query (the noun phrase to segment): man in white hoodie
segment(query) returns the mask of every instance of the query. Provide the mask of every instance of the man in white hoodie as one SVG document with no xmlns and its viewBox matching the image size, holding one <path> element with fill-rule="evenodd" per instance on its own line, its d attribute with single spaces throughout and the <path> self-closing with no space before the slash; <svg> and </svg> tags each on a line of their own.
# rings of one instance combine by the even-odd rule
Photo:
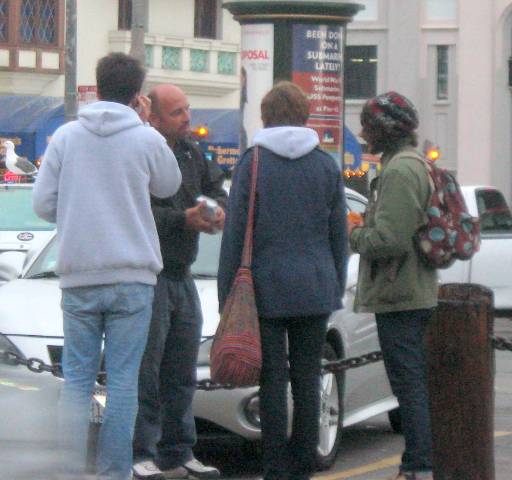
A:
<svg viewBox="0 0 512 480">
<path fill-rule="evenodd" d="M 99 60 L 96 71 L 99 101 L 81 109 L 77 120 L 66 124 L 56 131 L 47 149 L 34 189 L 33 201 L 36 213 L 45 220 L 57 223 L 59 245 L 57 271 L 60 278 L 64 327 L 64 347 L 62 365 L 65 381 L 60 399 L 59 440 L 63 458 L 62 473 L 79 476 L 85 472 L 89 408 L 99 364 L 103 340 L 107 378 L 107 403 L 99 436 L 97 474 L 99 478 L 111 480 L 127 480 L 131 478 L 133 429 L 137 411 L 138 372 L 148 333 L 154 287 L 162 262 L 157 232 L 150 204 L 150 194 L 160 198 L 174 195 L 181 184 L 181 173 L 174 155 L 163 137 L 154 129 L 144 124 L 136 109 L 147 110 L 146 100 L 139 95 L 146 73 L 138 61 L 122 53 L 113 53 Z"/>
</svg>

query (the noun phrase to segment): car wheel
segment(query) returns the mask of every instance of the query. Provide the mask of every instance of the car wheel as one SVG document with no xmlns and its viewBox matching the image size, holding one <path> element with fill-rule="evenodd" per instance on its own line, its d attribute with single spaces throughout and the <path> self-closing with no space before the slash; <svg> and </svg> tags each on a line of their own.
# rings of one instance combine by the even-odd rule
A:
<svg viewBox="0 0 512 480">
<path fill-rule="evenodd" d="M 329 468 L 334 463 L 342 437 L 343 409 L 343 388 L 344 376 L 342 372 L 334 374 L 329 372 L 321 376 L 320 404 L 320 417 L 319 442 L 317 448 L 317 456 L 318 468 L 321 470 Z M 324 359 L 331 361 L 337 359 L 336 352 L 330 344 L 326 344 L 324 352 Z"/>
<path fill-rule="evenodd" d="M 391 427 L 394 432 L 399 434 L 403 433 L 401 417 L 400 411 L 399 407 L 396 408 L 388 412 L 388 417 Z"/>
</svg>

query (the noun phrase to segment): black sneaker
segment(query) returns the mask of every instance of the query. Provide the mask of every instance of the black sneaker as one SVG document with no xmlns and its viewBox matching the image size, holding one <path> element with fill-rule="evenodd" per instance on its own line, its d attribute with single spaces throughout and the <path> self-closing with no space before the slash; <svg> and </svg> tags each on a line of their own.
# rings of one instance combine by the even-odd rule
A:
<svg viewBox="0 0 512 480">
<path fill-rule="evenodd" d="M 220 478 L 220 471 L 216 468 L 212 466 L 207 466 L 205 465 L 195 458 L 192 458 L 190 461 L 186 462 L 183 466 L 189 474 L 198 479 L 203 479 Z"/>
<path fill-rule="evenodd" d="M 135 479 L 156 480 L 166 480 L 166 478 L 162 471 L 157 467 L 153 461 L 147 460 L 134 464 L 132 468 L 133 476 Z"/>
</svg>

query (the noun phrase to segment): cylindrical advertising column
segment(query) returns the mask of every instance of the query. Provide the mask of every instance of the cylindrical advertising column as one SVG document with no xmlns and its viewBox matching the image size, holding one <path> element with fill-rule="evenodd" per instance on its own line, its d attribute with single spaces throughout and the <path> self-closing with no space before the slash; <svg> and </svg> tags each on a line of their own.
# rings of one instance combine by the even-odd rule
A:
<svg viewBox="0 0 512 480">
<path fill-rule="evenodd" d="M 301 87 L 311 102 L 309 126 L 317 131 L 322 148 L 333 156 L 342 168 L 343 162 L 343 113 L 344 109 L 343 80 L 343 59 L 346 25 L 363 6 L 356 3 L 333 0 L 302 1 L 298 0 L 247 0 L 243 1 L 224 1 L 224 5 L 242 25 L 241 59 L 241 91 L 240 106 L 242 119 L 240 137 L 240 152 L 251 145 L 254 133 L 262 127 L 260 116 L 260 105 L 263 97 L 277 80 L 289 80 Z"/>
</svg>

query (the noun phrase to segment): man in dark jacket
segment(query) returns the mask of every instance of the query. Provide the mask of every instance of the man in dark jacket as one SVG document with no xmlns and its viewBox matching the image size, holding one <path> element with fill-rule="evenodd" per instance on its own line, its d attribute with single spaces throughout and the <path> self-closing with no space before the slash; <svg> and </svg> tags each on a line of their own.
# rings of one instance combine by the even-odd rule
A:
<svg viewBox="0 0 512 480">
<path fill-rule="evenodd" d="M 194 458 L 192 448 L 196 442 L 196 430 L 191 406 L 196 384 L 196 365 L 202 326 L 201 306 L 196 288 L 190 273 L 190 266 L 196 259 L 200 232 L 211 234 L 223 228 L 227 195 L 222 186 L 224 179 L 221 169 L 205 158 L 195 143 L 189 139 L 190 131 L 189 103 L 183 91 L 175 86 L 167 84 L 155 87 L 149 95 L 152 101 L 152 112 L 148 120 L 166 139 L 177 159 L 183 176 L 182 186 L 175 196 L 164 199 L 152 199 L 152 206 L 159 236 L 164 266 L 156 287 L 150 331 L 139 377 L 139 407 L 134 440 L 134 477 L 140 479 L 163 480 L 171 478 L 186 478 L 190 474 L 197 478 L 216 478 L 220 474 L 216 468 L 204 465 Z M 207 219 L 205 202 L 196 202 L 199 195 L 205 195 L 216 200 L 220 205 L 213 220 Z"/>
</svg>

